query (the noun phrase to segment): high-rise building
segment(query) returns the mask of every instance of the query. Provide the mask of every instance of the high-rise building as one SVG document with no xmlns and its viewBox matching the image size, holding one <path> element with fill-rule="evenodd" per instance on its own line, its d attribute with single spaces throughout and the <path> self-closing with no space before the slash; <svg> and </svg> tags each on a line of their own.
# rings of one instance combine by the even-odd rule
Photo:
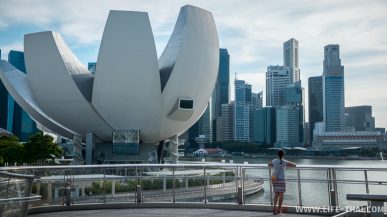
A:
<svg viewBox="0 0 387 217">
<path fill-rule="evenodd" d="M 288 106 L 293 107 L 299 111 L 298 123 L 293 123 L 298 125 L 299 131 L 298 129 L 299 134 L 298 139 L 299 137 L 299 143 L 303 143 L 304 141 L 304 119 L 305 121 L 304 114 L 304 90 L 301 85 L 301 80 L 300 80 L 290 84 L 286 87 L 285 94 L 285 98 L 286 106 Z"/>
<path fill-rule="evenodd" d="M 261 109 L 263 106 L 263 91 L 256 93 L 252 93 L 252 110 L 255 111 L 257 109 Z"/>
<path fill-rule="evenodd" d="M 252 116 L 251 111 L 252 113 L 251 102 L 251 85 L 247 84 L 242 80 L 234 80 L 235 88 L 235 98 L 234 121 L 234 141 L 245 141 L 247 142 L 251 141 L 251 134 L 252 130 L 251 128 L 252 122 L 251 120 Z"/>
<path fill-rule="evenodd" d="M 0 83 L 0 128 L 7 130 L 7 125 L 8 107 L 8 100 L 9 94 L 1 80 Z M 1 58 L 1 48 L 0 50 L 0 60 Z"/>
<path fill-rule="evenodd" d="M 300 123 L 299 116 L 300 112 L 298 108 L 294 106 L 284 106 L 276 108 L 276 147 L 292 147 L 300 145 L 300 134 L 299 121 Z"/>
<path fill-rule="evenodd" d="M 39 131 L 38 130 L 35 122 L 31 118 L 13 99 L 9 94 L 8 96 L 8 101 L 7 130 L 10 131 L 20 139 L 20 141 L 27 141 L 29 136 Z M 24 52 L 15 51 L 11 50 L 8 55 L 8 59 L 9 63 L 13 65 L 13 66 L 26 74 L 26 70 L 24 60 Z"/>
<path fill-rule="evenodd" d="M 215 87 L 216 94 L 215 105 L 215 112 L 216 116 L 220 116 L 221 114 L 221 105 L 224 104 L 228 104 L 230 99 L 229 88 L 229 65 L 230 57 L 228 52 L 227 49 L 221 48 L 220 49 L 220 54 L 218 74 L 217 81 Z"/>
<path fill-rule="evenodd" d="M 289 67 L 285 66 L 280 66 L 276 65 L 278 66 L 268 66 L 266 74 L 266 105 L 275 107 L 280 106 L 284 106 L 286 105 L 285 98 L 285 91 L 287 86 L 290 82 L 290 71 Z"/>
<path fill-rule="evenodd" d="M 299 58 L 299 44 L 297 40 L 293 38 L 291 38 L 291 39 L 283 43 L 283 47 L 284 65 L 290 68 L 290 83 L 293 83 L 300 80 Z"/>
<path fill-rule="evenodd" d="M 212 113 L 213 107 L 212 109 L 212 104 L 211 100 L 210 100 L 206 109 L 199 120 L 198 121 L 198 135 L 196 136 L 203 135 L 207 138 L 210 143 L 213 141 L 212 138 L 213 134 L 212 133 Z"/>
<path fill-rule="evenodd" d="M 344 107 L 345 103 L 344 86 L 344 68 L 341 64 L 339 45 L 335 44 L 336 45 L 328 45 L 324 47 L 323 77 L 323 118 L 327 132 L 338 131 L 343 131 L 345 126 L 344 119 Z"/>
<path fill-rule="evenodd" d="M 310 77 L 308 80 L 308 93 L 309 101 L 308 99 L 309 105 L 309 138 L 311 141 L 310 140 L 309 144 L 312 144 L 314 127 L 316 122 L 323 122 L 323 91 L 322 80 L 322 76 L 317 76 L 315 77 Z"/>
<path fill-rule="evenodd" d="M 275 114 L 276 116 L 275 108 L 271 107 L 264 107 L 253 111 L 253 142 L 258 143 L 264 145 L 268 145 L 273 146 L 276 141 L 276 119 Z"/>
<path fill-rule="evenodd" d="M 233 132 L 234 112 L 233 113 L 234 107 L 234 101 L 230 102 L 232 103 L 227 104 L 223 104 L 221 105 L 222 109 L 222 115 L 217 117 L 217 141 L 232 141 L 234 138 Z"/>
<path fill-rule="evenodd" d="M 356 131 L 374 131 L 375 129 L 375 119 L 372 115 L 372 106 L 368 106 L 364 105 L 366 106 L 361 106 L 345 107 L 345 112 L 349 117 L 351 121 L 351 125 L 346 127 L 351 127 Z"/>
</svg>

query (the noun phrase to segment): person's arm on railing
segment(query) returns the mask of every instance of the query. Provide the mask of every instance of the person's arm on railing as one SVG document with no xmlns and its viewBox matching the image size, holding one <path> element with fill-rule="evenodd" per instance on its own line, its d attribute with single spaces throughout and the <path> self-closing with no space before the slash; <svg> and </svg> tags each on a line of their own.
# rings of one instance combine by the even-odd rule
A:
<svg viewBox="0 0 387 217">
<path fill-rule="evenodd" d="M 268 166 L 269 167 L 273 167 L 273 165 L 272 161 L 269 161 Z"/>
<path fill-rule="evenodd" d="M 288 167 L 296 167 L 297 165 L 295 163 L 288 161 L 286 165 Z"/>
</svg>

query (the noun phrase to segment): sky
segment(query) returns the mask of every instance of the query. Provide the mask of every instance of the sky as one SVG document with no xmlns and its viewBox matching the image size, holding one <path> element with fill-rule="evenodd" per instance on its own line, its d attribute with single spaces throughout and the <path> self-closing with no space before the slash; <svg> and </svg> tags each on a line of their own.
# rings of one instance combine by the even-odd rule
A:
<svg viewBox="0 0 387 217">
<path fill-rule="evenodd" d="M 305 102 L 308 108 L 307 77 L 322 75 L 323 47 L 329 44 L 339 44 L 340 48 L 342 64 L 345 68 L 345 106 L 372 105 L 377 127 L 387 127 L 387 10 L 387 0 L 331 0 L 317 1 L 309 0 L 270 0 L 199 0 L 195 1 L 181 0 L 61 0 L 0 0 L 0 48 L 2 52 L 2 58 L 6 59 L 9 50 L 23 50 L 23 36 L 28 33 L 51 30 L 59 33 L 72 50 L 84 64 L 96 61 L 102 34 L 109 10 L 143 11 L 148 12 L 154 34 L 158 56 L 160 56 L 173 30 L 180 8 L 187 4 L 193 5 L 211 11 L 214 17 L 218 32 L 220 47 L 228 49 L 230 56 L 230 78 L 231 98 L 234 98 L 234 86 L 232 82 L 236 73 L 238 78 L 251 84 L 254 92 L 265 91 L 265 73 L 268 65 L 283 65 L 282 43 L 291 38 L 296 38 L 299 42 L 301 78 L 306 95 Z"/>
</svg>

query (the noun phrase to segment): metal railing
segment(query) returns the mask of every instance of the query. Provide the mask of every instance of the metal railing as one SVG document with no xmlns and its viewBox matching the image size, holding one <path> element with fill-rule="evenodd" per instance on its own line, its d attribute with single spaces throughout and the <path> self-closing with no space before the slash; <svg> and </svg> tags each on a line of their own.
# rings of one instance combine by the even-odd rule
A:
<svg viewBox="0 0 387 217">
<path fill-rule="evenodd" d="M 168 202 L 172 203 L 185 202 L 189 203 L 196 202 L 205 204 L 219 201 L 229 203 L 240 204 L 273 205 L 273 196 L 272 185 L 270 181 L 271 169 L 264 164 L 204 163 L 199 164 L 133 164 L 99 165 L 44 166 L 4 167 L 0 169 L 12 173 L 32 175 L 38 177 L 34 182 L 34 193 L 42 195 L 42 201 L 31 206 L 52 205 L 59 205 L 68 206 L 74 204 L 88 204 L 95 203 L 110 204 L 119 202 L 140 203 Z M 387 194 L 387 166 L 364 166 L 300 165 L 296 168 L 287 168 L 287 191 L 284 204 L 301 207 L 312 206 L 320 206 L 330 210 L 334 207 L 352 205 L 364 205 L 364 203 L 347 201 L 344 196 L 348 193 L 369 193 L 375 192 Z"/>
<path fill-rule="evenodd" d="M 32 184 L 34 179 L 34 175 L 13 174 L 15 173 L 4 172 L 0 171 L 0 216 L 4 217 L 13 216 L 18 216 L 22 217 L 27 215 L 28 202 L 33 201 L 39 200 L 41 196 L 35 195 L 30 195 L 31 191 Z"/>
</svg>

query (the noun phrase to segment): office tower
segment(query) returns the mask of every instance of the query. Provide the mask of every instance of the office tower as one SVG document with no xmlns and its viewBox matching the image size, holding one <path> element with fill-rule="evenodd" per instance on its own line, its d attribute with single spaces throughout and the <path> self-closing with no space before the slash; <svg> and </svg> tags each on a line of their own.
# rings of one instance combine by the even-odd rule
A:
<svg viewBox="0 0 387 217">
<path fill-rule="evenodd" d="M 7 125 L 8 131 L 12 131 L 13 134 L 19 137 L 20 141 L 27 141 L 30 135 L 35 134 L 38 130 L 36 124 L 26 112 L 15 102 L 11 96 L 9 96 L 8 103 L 8 110 Z M 25 65 L 24 60 L 24 52 L 15 51 L 11 50 L 8 55 L 8 62 L 21 71 L 26 73 Z"/>
<path fill-rule="evenodd" d="M 252 110 L 255 111 L 257 109 L 261 109 L 263 106 L 263 91 L 256 93 L 252 93 Z"/>
<path fill-rule="evenodd" d="M 234 141 L 244 141 L 248 142 L 251 141 L 251 123 L 252 125 L 251 116 L 251 85 L 247 84 L 242 80 L 234 80 L 235 88 L 235 98 L 234 121 Z"/>
<path fill-rule="evenodd" d="M 213 107 L 212 109 L 212 104 L 211 100 L 210 100 L 206 109 L 198 121 L 198 135 L 195 136 L 203 135 L 207 138 L 210 143 L 213 141 L 212 138 L 213 134 L 212 133 L 212 113 Z"/>
<path fill-rule="evenodd" d="M 276 65 L 278 66 L 270 66 L 267 68 L 266 77 L 266 105 L 275 107 L 280 106 L 284 106 L 286 105 L 285 100 L 285 91 L 286 87 L 290 82 L 290 71 L 289 67 L 285 66 L 280 66 Z"/>
<path fill-rule="evenodd" d="M 234 120 L 234 111 L 233 113 L 234 107 L 234 101 L 230 102 L 232 103 L 227 104 L 223 104 L 221 105 L 222 115 L 217 117 L 217 131 L 216 135 L 217 135 L 216 141 L 220 142 L 223 141 L 232 141 L 234 138 L 233 132 Z"/>
<path fill-rule="evenodd" d="M 220 49 L 220 54 L 218 74 L 217 81 L 215 87 L 216 95 L 215 104 L 215 112 L 216 116 L 220 116 L 221 114 L 221 105 L 224 104 L 228 104 L 230 99 L 229 88 L 229 65 L 230 57 L 228 52 L 227 49 L 221 48 Z"/>
<path fill-rule="evenodd" d="M 289 67 L 290 71 L 290 83 L 293 83 L 300 80 L 299 58 L 299 44 L 297 40 L 293 38 L 283 43 L 283 47 L 284 65 L 285 66 Z"/>
<path fill-rule="evenodd" d="M 253 111 L 253 143 L 257 143 L 262 145 L 273 146 L 276 141 L 276 115 L 275 108 L 271 107 L 264 107 Z"/>
<path fill-rule="evenodd" d="M 89 62 L 88 65 L 88 70 L 93 74 L 95 74 L 96 68 L 96 62 Z"/>
<path fill-rule="evenodd" d="M 323 118 L 327 132 L 338 131 L 343 131 L 345 123 L 344 122 L 344 107 L 345 103 L 344 86 L 344 68 L 341 64 L 339 45 L 338 44 L 334 45 L 328 45 L 324 47 L 323 77 Z"/>
<path fill-rule="evenodd" d="M 354 106 L 352 107 L 345 107 L 345 113 L 349 116 L 350 122 L 349 126 L 346 127 L 351 127 L 356 131 L 374 131 L 375 129 L 375 119 L 372 115 L 372 106 Z"/>
<path fill-rule="evenodd" d="M 310 133 L 309 123 L 307 122 L 304 123 L 303 135 L 304 147 L 311 147 L 311 141 L 309 131 Z"/>
<path fill-rule="evenodd" d="M 304 141 L 304 112 L 304 90 L 301 85 L 301 80 L 294 82 L 288 85 L 287 86 L 285 92 L 285 100 L 286 106 L 292 107 L 297 110 L 298 110 L 299 115 L 298 120 L 298 125 L 299 131 L 298 129 L 299 134 L 298 139 L 299 137 L 299 143 L 303 143 Z"/>
<path fill-rule="evenodd" d="M 323 122 L 323 91 L 322 80 L 322 76 L 317 76 L 313 77 L 308 78 L 308 93 L 309 101 L 308 99 L 309 105 L 309 134 L 310 144 L 312 144 L 313 138 L 313 134 L 315 123 L 319 122 Z"/>
<path fill-rule="evenodd" d="M 300 132 L 299 124 L 300 120 L 299 119 L 299 109 L 293 106 L 284 106 L 280 107 L 276 107 L 276 146 L 279 147 L 292 147 L 299 146 L 300 144 Z"/>
<path fill-rule="evenodd" d="M 0 81 L 0 128 L 7 130 L 7 124 L 8 106 L 8 95 L 9 95 L 2 81 Z M 0 61 L 1 59 L 1 48 L 0 50 Z"/>
</svg>

